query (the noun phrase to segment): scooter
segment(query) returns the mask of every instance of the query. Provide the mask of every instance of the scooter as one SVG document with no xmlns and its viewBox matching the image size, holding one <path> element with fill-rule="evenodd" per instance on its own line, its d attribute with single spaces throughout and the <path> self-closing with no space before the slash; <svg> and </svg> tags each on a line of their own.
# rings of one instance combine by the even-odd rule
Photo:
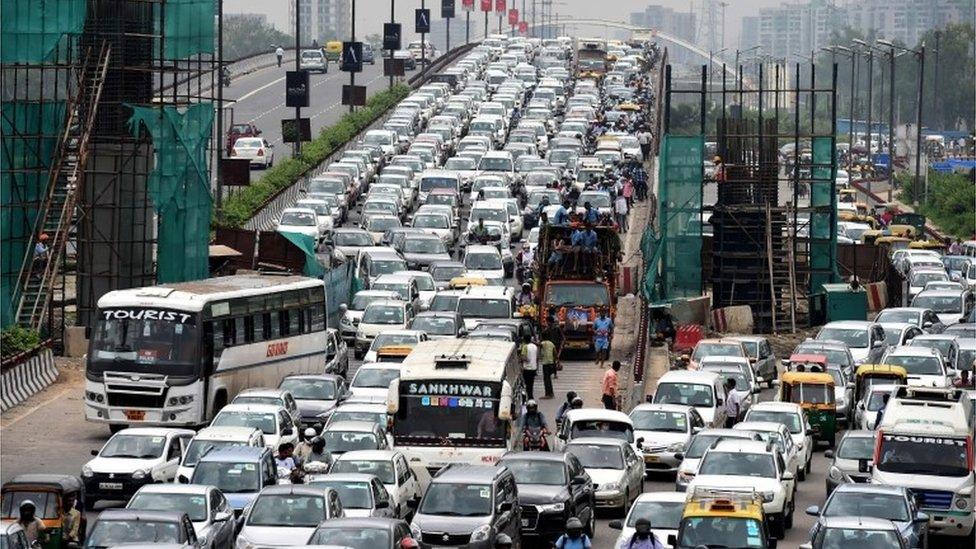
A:
<svg viewBox="0 0 976 549">
<path fill-rule="evenodd" d="M 523 451 L 530 451 L 534 450 L 538 451 L 550 451 L 547 435 L 549 434 L 547 429 L 543 427 L 525 427 L 523 431 Z"/>
</svg>

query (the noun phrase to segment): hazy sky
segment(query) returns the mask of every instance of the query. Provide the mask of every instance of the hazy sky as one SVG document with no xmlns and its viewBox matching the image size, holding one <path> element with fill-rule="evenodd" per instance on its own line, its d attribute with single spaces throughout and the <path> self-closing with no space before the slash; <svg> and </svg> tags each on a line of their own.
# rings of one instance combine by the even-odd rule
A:
<svg viewBox="0 0 976 549">
<path fill-rule="evenodd" d="M 555 12 L 575 17 L 587 17 L 616 20 L 629 23 L 629 13 L 642 10 L 646 6 L 653 3 L 667 6 L 679 11 L 691 11 L 693 2 L 674 0 L 557 0 Z M 241 12 L 266 14 L 272 24 L 284 30 L 288 23 L 288 0 L 224 0 L 225 13 L 237 13 Z M 725 0 L 728 4 L 726 11 L 726 45 L 735 48 L 742 15 L 752 13 L 759 7 L 780 5 L 785 0 Z M 388 19 L 389 0 L 357 0 L 357 33 L 363 35 L 382 32 L 382 23 Z M 409 37 L 408 28 L 412 31 L 413 10 L 420 7 L 420 0 L 395 0 L 397 17 L 404 26 L 405 37 Z M 426 6 L 431 8 L 434 19 L 439 18 L 440 0 L 426 0 Z M 522 0 L 508 0 L 509 7 L 522 8 Z M 483 21 L 481 12 L 472 13 L 472 27 L 476 28 L 473 21 Z M 580 30 L 591 34 L 602 34 L 602 29 L 593 28 Z M 456 0 L 458 15 L 463 17 L 460 0 Z M 526 0 L 526 5 L 531 13 L 532 0 Z M 695 0 L 694 6 L 700 5 L 701 0 Z M 491 23 L 495 24 L 498 20 L 492 16 Z M 476 10 L 481 0 L 476 0 Z"/>
</svg>

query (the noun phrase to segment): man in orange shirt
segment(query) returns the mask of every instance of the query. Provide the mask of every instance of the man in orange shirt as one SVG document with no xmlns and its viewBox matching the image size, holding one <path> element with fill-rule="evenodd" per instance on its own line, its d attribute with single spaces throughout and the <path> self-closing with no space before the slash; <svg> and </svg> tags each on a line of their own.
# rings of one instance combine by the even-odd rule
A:
<svg viewBox="0 0 976 549">
<path fill-rule="evenodd" d="M 602 380 L 602 401 L 606 409 L 613 410 L 617 409 L 616 399 L 618 382 L 618 377 L 617 373 L 621 367 L 620 361 L 613 361 L 611 368 L 606 371 Z"/>
</svg>

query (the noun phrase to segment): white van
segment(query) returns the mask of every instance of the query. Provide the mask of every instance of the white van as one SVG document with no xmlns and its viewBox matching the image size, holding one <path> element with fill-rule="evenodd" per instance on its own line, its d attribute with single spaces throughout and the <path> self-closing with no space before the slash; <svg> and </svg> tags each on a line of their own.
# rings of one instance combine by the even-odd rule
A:
<svg viewBox="0 0 976 549">
<path fill-rule="evenodd" d="M 687 405 L 695 408 L 703 419 L 706 427 L 720 428 L 724 426 L 726 418 L 725 403 L 727 392 L 723 384 L 723 377 L 713 372 L 693 371 L 671 371 L 664 374 L 659 380 L 653 398 L 654 403 Z"/>
<path fill-rule="evenodd" d="M 192 438 L 184 454 L 177 471 L 177 482 L 188 483 L 192 477 L 196 464 L 203 455 L 215 448 L 230 446 L 248 446 L 260 448 L 265 446 L 263 433 L 258 429 L 251 427 L 216 426 L 203 428 Z"/>
</svg>

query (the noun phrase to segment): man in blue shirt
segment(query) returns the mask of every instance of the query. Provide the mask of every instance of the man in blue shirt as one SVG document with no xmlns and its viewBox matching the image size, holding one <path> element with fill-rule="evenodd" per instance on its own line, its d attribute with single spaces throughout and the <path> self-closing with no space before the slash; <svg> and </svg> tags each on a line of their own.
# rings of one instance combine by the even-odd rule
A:
<svg viewBox="0 0 976 549">
<path fill-rule="evenodd" d="M 564 201 L 560 207 L 555 213 L 553 217 L 553 224 L 559 226 L 563 226 L 568 225 L 569 221 L 569 201 Z"/>
<path fill-rule="evenodd" d="M 586 201 L 584 204 L 584 220 L 587 224 L 592 225 L 597 225 L 599 220 L 599 212 L 593 208 L 590 202 Z"/>
</svg>

